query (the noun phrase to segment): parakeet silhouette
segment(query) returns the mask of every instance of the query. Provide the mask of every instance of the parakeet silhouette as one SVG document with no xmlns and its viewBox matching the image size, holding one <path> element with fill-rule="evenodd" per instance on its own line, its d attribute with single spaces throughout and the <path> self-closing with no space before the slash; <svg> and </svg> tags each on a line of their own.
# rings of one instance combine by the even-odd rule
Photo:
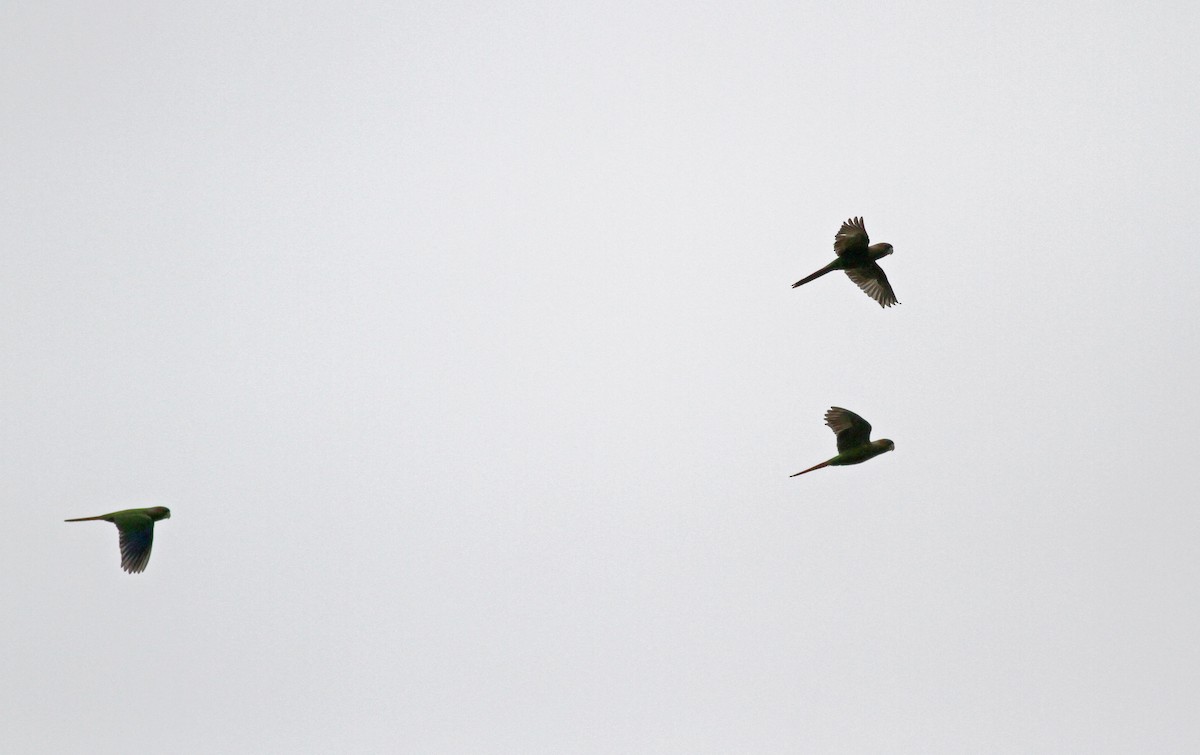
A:
<svg viewBox="0 0 1200 755">
<path fill-rule="evenodd" d="M 153 540 L 154 522 L 171 517 L 169 508 L 158 506 L 149 508 L 123 510 L 99 516 L 64 520 L 70 522 L 100 520 L 114 523 L 118 527 L 121 556 L 121 568 L 128 573 L 139 573 L 145 570 L 150 557 Z"/>
<path fill-rule="evenodd" d="M 844 222 L 835 237 L 834 246 L 837 258 L 823 268 L 793 284 L 793 289 L 835 270 L 844 270 L 850 279 L 884 308 L 899 303 L 883 270 L 876 261 L 893 253 L 893 245 L 886 243 L 869 245 L 869 238 L 861 217 L 855 217 Z"/>
<path fill-rule="evenodd" d="M 825 423 L 836 433 L 837 439 L 838 455 L 826 461 L 789 476 L 794 477 L 823 467 L 858 464 L 895 448 L 893 441 L 886 439 L 870 441 L 871 425 L 854 413 L 841 407 L 832 407 L 825 413 Z"/>
</svg>

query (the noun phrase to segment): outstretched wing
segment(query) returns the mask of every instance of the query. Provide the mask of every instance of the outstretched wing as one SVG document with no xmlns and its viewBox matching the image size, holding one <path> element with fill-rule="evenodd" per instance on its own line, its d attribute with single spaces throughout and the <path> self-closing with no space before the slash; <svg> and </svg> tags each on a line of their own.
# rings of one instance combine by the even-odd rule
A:
<svg viewBox="0 0 1200 755">
<path fill-rule="evenodd" d="M 859 288 L 885 308 L 899 303 L 882 268 L 876 262 L 871 262 L 862 267 L 846 269 L 847 275 Z"/>
<path fill-rule="evenodd" d="M 851 255 L 865 253 L 869 245 L 869 238 L 861 217 L 849 219 L 843 223 L 839 231 L 835 236 L 834 249 L 839 257 L 849 254 Z"/>
<path fill-rule="evenodd" d="M 117 522 L 120 534 L 121 566 L 123 570 L 129 573 L 139 573 L 144 571 L 150 558 L 153 539 L 153 533 L 154 521 L 147 516 L 137 517 L 124 517 L 121 521 Z"/>
<path fill-rule="evenodd" d="M 871 425 L 858 415 L 841 407 L 832 407 L 825 413 L 825 422 L 836 434 L 839 453 L 866 445 L 870 442 Z"/>
</svg>

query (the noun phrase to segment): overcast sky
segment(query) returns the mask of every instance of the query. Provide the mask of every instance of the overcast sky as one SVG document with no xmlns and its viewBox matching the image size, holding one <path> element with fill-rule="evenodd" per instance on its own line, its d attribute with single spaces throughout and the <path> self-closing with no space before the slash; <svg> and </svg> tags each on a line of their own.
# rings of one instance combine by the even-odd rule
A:
<svg viewBox="0 0 1200 755">
<path fill-rule="evenodd" d="M 5 521 L 0 748 L 8 752 L 415 752 L 1112 753 L 1185 751 L 1200 741 L 1200 529 L 1196 469 L 1200 171 L 1200 11 L 1188 3 L 383 3 L 7 3 L 0 7 L 0 471 Z M 789 284 L 829 262 L 840 222 L 856 215 L 896 253 L 882 261 L 902 305 L 883 310 L 838 272 L 793 291 Z M 861 465 L 788 476 L 836 453 L 821 416 L 833 404 L 859 412 L 897 449 Z M 144 575 L 123 574 L 112 524 L 61 520 L 156 504 L 170 507 Z"/>
</svg>

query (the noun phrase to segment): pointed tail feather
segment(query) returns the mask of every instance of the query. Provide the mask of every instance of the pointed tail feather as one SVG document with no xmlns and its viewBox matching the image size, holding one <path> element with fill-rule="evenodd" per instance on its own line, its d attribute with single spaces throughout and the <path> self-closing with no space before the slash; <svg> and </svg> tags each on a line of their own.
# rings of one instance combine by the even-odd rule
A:
<svg viewBox="0 0 1200 755">
<path fill-rule="evenodd" d="M 86 521 L 99 520 L 105 520 L 105 516 L 96 516 L 92 517 L 80 518 L 72 519 L 68 519 L 63 521 L 70 522 Z"/>
<path fill-rule="evenodd" d="M 836 263 L 830 263 L 830 264 L 791 285 L 793 288 L 798 287 L 814 280 L 834 270 Z"/>
<path fill-rule="evenodd" d="M 828 460 L 819 464 L 797 473 L 790 475 L 790 477 L 794 477 L 828 466 L 832 460 Z"/>
</svg>

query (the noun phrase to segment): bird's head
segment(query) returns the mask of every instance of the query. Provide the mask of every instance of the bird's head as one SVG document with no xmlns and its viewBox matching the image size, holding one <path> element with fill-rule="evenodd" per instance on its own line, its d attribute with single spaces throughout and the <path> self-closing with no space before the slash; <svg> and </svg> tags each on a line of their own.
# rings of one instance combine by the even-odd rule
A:
<svg viewBox="0 0 1200 755">
<path fill-rule="evenodd" d="M 157 506 L 156 507 L 152 507 L 146 510 L 146 512 L 154 521 L 170 518 L 171 514 L 169 509 L 165 507 Z"/>
<path fill-rule="evenodd" d="M 893 441 L 889 439 L 880 439 L 873 442 L 882 450 L 881 452 L 893 451 L 895 449 L 895 445 Z"/>
<path fill-rule="evenodd" d="M 890 243 L 880 243 L 871 245 L 868 249 L 869 255 L 871 259 L 876 260 L 892 254 L 894 250 Z"/>
</svg>

